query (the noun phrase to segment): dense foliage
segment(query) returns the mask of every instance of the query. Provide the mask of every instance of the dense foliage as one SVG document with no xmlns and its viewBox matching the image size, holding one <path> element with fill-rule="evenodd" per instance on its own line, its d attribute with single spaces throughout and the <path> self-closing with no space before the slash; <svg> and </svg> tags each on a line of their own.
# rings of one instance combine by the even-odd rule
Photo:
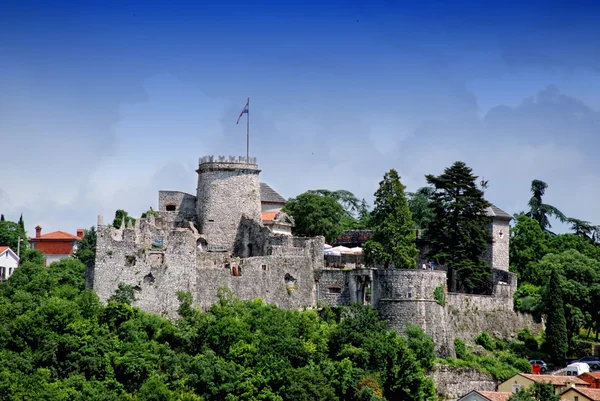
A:
<svg viewBox="0 0 600 401">
<path fill-rule="evenodd" d="M 219 302 L 204 314 L 191 306 L 191 294 L 180 293 L 180 319 L 171 321 L 130 306 L 135 292 L 122 284 L 106 306 L 101 303 L 93 292 L 84 290 L 84 264 L 75 259 L 67 259 L 45 267 L 27 260 L 6 283 L 0 283 L 0 399 L 9 401 L 26 399 L 45 400 L 291 400 L 423 400 L 434 397 L 433 384 L 422 373 L 432 365 L 433 344 L 430 338 L 413 327 L 407 340 L 387 329 L 374 310 L 362 307 L 349 307 L 340 314 L 326 309 L 321 316 L 315 311 L 292 311 L 264 305 L 261 301 L 243 302 L 222 290 Z"/>
<path fill-rule="evenodd" d="M 74 253 L 74 257 L 82 262 L 87 265 L 95 262 L 97 235 L 96 228 L 93 226 L 84 231 L 84 236 L 82 240 L 77 243 L 77 249 Z"/>
<path fill-rule="evenodd" d="M 484 344 L 481 349 L 476 351 L 459 339 L 454 339 L 454 345 L 456 358 L 449 358 L 438 361 L 448 365 L 459 367 L 469 367 L 474 368 L 491 375 L 499 381 L 504 381 L 518 373 L 522 372 L 531 373 L 531 366 L 527 360 L 519 356 L 535 351 L 527 348 L 524 342 L 518 340 L 510 343 L 492 338 L 484 332 L 478 336 L 478 345 Z"/>
<path fill-rule="evenodd" d="M 372 227 L 371 214 L 366 200 L 359 201 L 351 192 L 344 190 L 331 191 L 320 189 L 318 190 L 310 190 L 293 198 L 289 199 L 283 210 L 294 218 L 295 224 L 293 231 L 294 235 L 303 236 L 324 236 L 327 242 L 333 242 L 344 230 L 353 229 L 366 229 Z"/>
<path fill-rule="evenodd" d="M 477 177 L 472 173 L 472 169 L 460 161 L 447 168 L 441 176 L 426 175 L 427 182 L 435 188 L 430 205 L 435 217 L 428 226 L 426 235 L 431 248 L 431 257 L 448 266 L 449 282 L 453 282 L 456 277 L 462 290 L 470 292 L 478 289 L 489 280 L 491 273 L 491 267 L 481 257 L 492 239 L 488 230 L 491 219 L 486 213 L 486 208 L 491 205 L 483 197 L 483 193 L 477 186 L 476 181 Z"/>
<path fill-rule="evenodd" d="M 409 209 L 405 192 L 405 187 L 401 182 L 398 173 L 393 169 L 384 175 L 384 179 L 380 182 L 379 187 L 375 194 L 374 208 L 371 215 L 374 227 L 373 237 L 364 245 L 364 252 L 367 262 L 383 265 L 387 268 L 391 263 L 397 268 L 415 268 L 418 251 L 415 244 L 416 237 L 411 213 Z"/>
<path fill-rule="evenodd" d="M 21 247 L 24 248 L 27 246 L 27 235 L 24 228 L 22 224 L 6 220 L 0 220 L 0 246 L 9 246 L 16 254 L 19 247 L 19 237 L 21 240 Z M 21 221 L 22 223 L 22 216 Z"/>
<path fill-rule="evenodd" d="M 432 187 L 422 187 L 413 193 L 411 192 L 407 193 L 408 199 L 408 204 L 410 211 L 411 211 L 415 229 L 425 229 L 435 217 L 433 211 L 430 206 L 431 200 L 434 190 Z"/>
</svg>

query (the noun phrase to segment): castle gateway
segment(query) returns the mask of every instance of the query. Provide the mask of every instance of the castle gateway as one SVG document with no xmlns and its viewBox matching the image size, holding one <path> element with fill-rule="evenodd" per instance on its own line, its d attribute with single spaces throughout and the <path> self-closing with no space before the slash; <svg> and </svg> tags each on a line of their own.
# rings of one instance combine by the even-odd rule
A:
<svg viewBox="0 0 600 401">
<path fill-rule="evenodd" d="M 276 234 L 263 225 L 261 217 L 261 191 L 258 166 L 255 158 L 206 156 L 199 160 L 197 190 L 195 195 L 177 191 L 159 191 L 158 211 L 119 229 L 104 225 L 102 216 L 98 217 L 96 261 L 93 269 L 88 269 L 87 286 L 94 289 L 104 303 L 114 294 L 120 283 L 132 286 L 136 297 L 135 305 L 148 312 L 174 317 L 179 306 L 177 292 L 182 291 L 191 293 L 195 304 L 205 310 L 218 301 L 218 288 L 227 287 L 240 298 L 248 300 L 260 298 L 266 303 L 289 309 L 313 308 L 322 305 L 339 306 L 355 302 L 371 304 L 401 335 L 408 324 L 417 324 L 435 339 L 437 353 L 443 356 L 453 354 L 453 338 L 471 339 L 484 330 L 499 337 L 512 336 L 522 327 L 538 328 L 529 315 L 514 313 L 512 296 L 516 288 L 516 276 L 508 271 L 509 215 L 492 205 L 487 212 L 494 219 L 490 227 L 494 240 L 485 256 L 494 268 L 492 295 L 446 293 L 446 272 L 417 269 L 329 269 L 324 267 L 324 237 L 308 238 Z"/>
</svg>

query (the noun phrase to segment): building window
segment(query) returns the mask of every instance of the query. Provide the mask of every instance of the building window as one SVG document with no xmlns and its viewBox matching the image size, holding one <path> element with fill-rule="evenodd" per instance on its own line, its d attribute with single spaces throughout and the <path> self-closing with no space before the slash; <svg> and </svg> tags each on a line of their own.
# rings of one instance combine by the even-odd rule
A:
<svg viewBox="0 0 600 401">
<path fill-rule="evenodd" d="M 521 384 L 513 384 L 512 387 L 512 391 L 513 393 L 517 393 L 519 390 L 521 386 L 519 385 Z"/>
<path fill-rule="evenodd" d="M 176 205 L 170 204 L 168 205 L 166 205 L 166 211 L 176 211 Z"/>
<path fill-rule="evenodd" d="M 574 396 L 574 401 L 579 401 L 579 397 L 578 396 Z"/>
</svg>

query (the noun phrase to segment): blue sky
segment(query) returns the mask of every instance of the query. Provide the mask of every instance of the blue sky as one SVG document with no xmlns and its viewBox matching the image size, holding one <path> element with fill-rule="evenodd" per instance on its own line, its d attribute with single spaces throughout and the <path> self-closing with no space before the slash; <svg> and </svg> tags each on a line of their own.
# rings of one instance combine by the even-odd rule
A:
<svg viewBox="0 0 600 401">
<path fill-rule="evenodd" d="M 197 157 L 210 154 L 245 155 L 245 125 L 234 124 L 248 95 L 251 99 L 251 155 L 258 157 L 262 179 L 288 198 L 314 188 L 347 189 L 370 201 L 385 171 L 395 167 L 410 191 L 425 184 L 424 174 L 439 174 L 456 160 L 464 161 L 489 182 L 486 198 L 511 213 L 526 209 L 531 179 L 542 179 L 550 185 L 545 199 L 568 215 L 600 224 L 597 148 L 600 144 L 600 54 L 598 50 L 600 6 L 595 2 L 426 1 L 232 2 L 32 2 L 7 0 L 0 9 L 0 143 L 4 152 L 0 160 L 0 212 L 15 220 L 23 213 L 30 235 L 39 223 L 46 232 L 92 226 L 100 213 L 110 220 L 118 207 L 138 215 L 157 203 L 158 189 L 173 189 L 195 193 Z"/>
</svg>

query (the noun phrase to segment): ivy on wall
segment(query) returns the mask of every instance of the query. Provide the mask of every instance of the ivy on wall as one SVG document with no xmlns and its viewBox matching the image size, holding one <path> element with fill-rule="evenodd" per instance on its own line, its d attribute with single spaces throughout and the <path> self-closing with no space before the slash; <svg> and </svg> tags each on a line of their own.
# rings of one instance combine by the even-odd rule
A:
<svg viewBox="0 0 600 401">
<path fill-rule="evenodd" d="M 444 306 L 445 306 L 446 302 L 446 298 L 445 289 L 443 284 L 438 285 L 434 290 L 434 298 L 439 305 Z"/>
</svg>

